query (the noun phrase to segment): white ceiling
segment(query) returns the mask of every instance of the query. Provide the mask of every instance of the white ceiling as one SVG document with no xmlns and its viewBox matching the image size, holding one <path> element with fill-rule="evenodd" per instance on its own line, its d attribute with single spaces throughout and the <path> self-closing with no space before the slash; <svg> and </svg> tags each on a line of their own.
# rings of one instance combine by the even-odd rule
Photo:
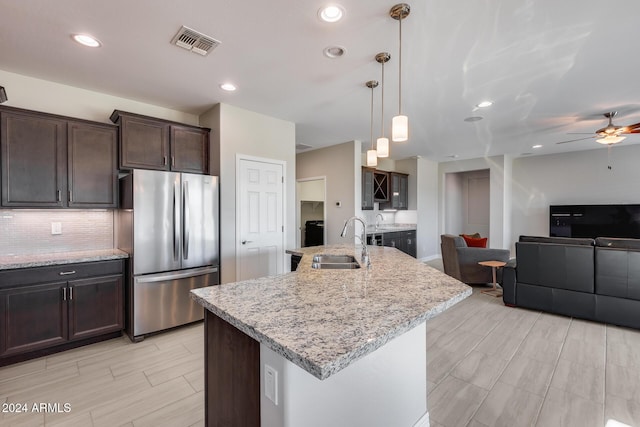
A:
<svg viewBox="0 0 640 427">
<path fill-rule="evenodd" d="M 370 90 L 364 86 L 367 80 L 380 79 L 381 67 L 373 58 L 379 52 L 388 51 L 392 58 L 385 68 L 385 128 L 389 134 L 391 118 L 398 110 L 398 22 L 387 15 L 394 1 L 370 0 L 335 0 L 346 9 L 346 17 L 336 25 L 318 21 L 317 12 L 324 0 L 189 0 L 121 0 L 101 1 L 71 0 L 0 0 L 0 69 L 197 114 L 222 102 L 296 123 L 296 142 L 317 148 L 357 139 L 367 146 L 370 140 Z M 592 132 L 607 124 L 601 114 L 612 109 L 620 111 L 613 123 L 623 125 L 640 122 L 639 62 L 633 44 L 640 39 L 640 2 L 636 0 L 425 0 L 410 2 L 411 15 L 403 21 L 403 111 L 410 119 L 410 142 L 392 144 L 391 153 L 397 159 L 418 155 L 439 161 L 505 154 L 542 154 L 602 147 L 592 139 L 557 145 L 559 141 L 582 137 L 570 132 Z M 223 42 L 205 58 L 169 44 L 182 24 Z M 70 40 L 71 33 L 91 33 L 104 44 L 93 51 Z M 322 53 L 325 46 L 342 45 L 347 53 L 340 59 L 327 59 Z M 374 139 L 380 134 L 380 86 L 375 99 Z M 240 88 L 234 93 L 224 93 L 217 85 L 230 80 Z M 495 102 L 491 108 L 479 110 L 474 106 L 486 98 Z M 481 114 L 484 120 L 468 124 L 463 118 Z M 622 144 L 640 143 L 640 135 L 630 135 Z"/>
</svg>

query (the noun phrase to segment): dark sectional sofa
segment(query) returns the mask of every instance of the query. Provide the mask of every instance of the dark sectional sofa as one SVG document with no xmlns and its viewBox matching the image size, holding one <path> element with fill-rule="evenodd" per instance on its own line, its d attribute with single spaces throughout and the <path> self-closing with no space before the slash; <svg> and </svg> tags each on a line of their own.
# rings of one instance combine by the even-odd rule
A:
<svg viewBox="0 0 640 427">
<path fill-rule="evenodd" d="M 636 328 L 640 328 L 640 239 L 599 238 L 591 239 L 521 236 L 516 245 L 516 260 L 509 263 L 503 270 L 502 282 L 504 303 L 508 305 L 530 308 L 569 316 Z"/>
</svg>

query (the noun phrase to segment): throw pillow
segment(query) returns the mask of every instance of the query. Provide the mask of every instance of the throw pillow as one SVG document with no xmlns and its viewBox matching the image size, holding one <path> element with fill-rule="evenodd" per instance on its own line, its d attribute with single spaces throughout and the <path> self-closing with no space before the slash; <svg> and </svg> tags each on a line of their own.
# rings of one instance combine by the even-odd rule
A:
<svg viewBox="0 0 640 427">
<path fill-rule="evenodd" d="M 462 236 L 466 243 L 468 247 L 473 247 L 486 248 L 488 238 L 475 238 L 471 236 L 465 235 Z"/>
<path fill-rule="evenodd" d="M 477 233 L 477 232 L 473 234 L 462 234 L 458 235 L 461 237 L 468 236 L 466 237 L 477 238 L 481 238 L 481 237 L 480 233 Z"/>
</svg>

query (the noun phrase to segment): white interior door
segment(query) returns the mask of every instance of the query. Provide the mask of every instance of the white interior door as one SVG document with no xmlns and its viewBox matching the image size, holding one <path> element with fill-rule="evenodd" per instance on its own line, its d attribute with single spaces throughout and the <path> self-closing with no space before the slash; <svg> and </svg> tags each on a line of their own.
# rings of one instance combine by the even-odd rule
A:
<svg viewBox="0 0 640 427">
<path fill-rule="evenodd" d="M 240 159 L 238 174 L 238 210 L 239 222 L 237 250 L 237 270 L 236 274 L 237 280 L 244 280 L 278 274 L 283 272 L 284 261 L 283 176 L 283 164 L 245 159 Z"/>
</svg>

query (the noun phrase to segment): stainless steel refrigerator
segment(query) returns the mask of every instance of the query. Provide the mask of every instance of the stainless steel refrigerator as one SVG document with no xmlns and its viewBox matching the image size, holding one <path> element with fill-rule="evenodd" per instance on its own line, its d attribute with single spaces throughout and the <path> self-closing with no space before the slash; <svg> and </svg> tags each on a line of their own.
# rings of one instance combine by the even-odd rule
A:
<svg viewBox="0 0 640 427">
<path fill-rule="evenodd" d="M 191 289 L 219 284 L 219 200 L 218 177 L 205 175 L 146 170 L 133 170 L 131 174 L 120 179 L 120 194 L 121 202 L 116 221 L 118 247 L 130 254 L 130 276 L 127 288 L 127 333 L 133 341 L 138 341 L 148 334 L 203 319 L 203 308 L 191 299 L 189 293 Z"/>
</svg>

